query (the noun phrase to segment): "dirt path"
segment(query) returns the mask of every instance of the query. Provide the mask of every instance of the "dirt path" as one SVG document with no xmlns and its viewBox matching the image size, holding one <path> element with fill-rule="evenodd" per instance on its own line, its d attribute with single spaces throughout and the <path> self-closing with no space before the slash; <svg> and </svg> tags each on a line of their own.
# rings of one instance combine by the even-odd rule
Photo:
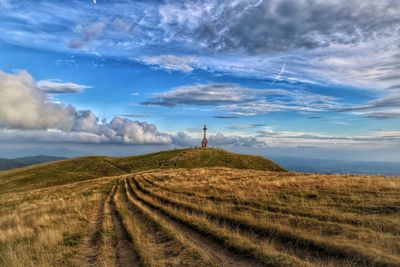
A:
<svg viewBox="0 0 400 267">
<path fill-rule="evenodd" d="M 141 203 L 146 207 L 151 210 L 156 214 L 164 219 L 187 237 L 193 243 L 213 258 L 222 266 L 238 266 L 242 267 L 253 266 L 263 266 L 262 264 L 252 259 L 243 257 L 243 256 L 236 254 L 222 245 L 216 240 L 211 237 L 197 231 L 189 226 L 177 221 L 166 214 L 149 203 L 148 203 L 135 193 L 129 182 L 128 182 L 128 192 L 133 198 Z"/>
<path fill-rule="evenodd" d="M 139 267 L 139 257 L 133 246 L 132 242 L 120 218 L 115 206 L 114 199 L 114 195 L 110 204 L 111 213 L 115 234 L 114 246 L 116 247 L 118 258 L 118 263 L 120 267 Z M 115 191 L 114 194 L 115 196 Z"/>
<path fill-rule="evenodd" d="M 102 235 L 101 233 L 104 220 L 105 207 L 105 203 L 110 200 L 112 195 L 114 191 L 114 186 L 113 186 L 107 196 L 101 199 L 96 213 L 93 217 L 93 219 L 90 223 L 89 229 L 89 233 L 87 237 L 83 243 L 83 247 L 79 249 L 80 252 L 73 261 L 75 266 L 97 266 L 98 257 L 101 253 L 102 241 Z"/>
</svg>

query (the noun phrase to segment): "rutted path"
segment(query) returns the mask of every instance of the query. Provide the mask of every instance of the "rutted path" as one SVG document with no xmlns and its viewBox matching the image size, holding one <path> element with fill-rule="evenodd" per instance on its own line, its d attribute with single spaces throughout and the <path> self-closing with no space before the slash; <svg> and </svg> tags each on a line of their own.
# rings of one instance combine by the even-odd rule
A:
<svg viewBox="0 0 400 267">
<path fill-rule="evenodd" d="M 150 209 L 159 216 L 166 220 L 169 224 L 173 225 L 176 229 L 185 235 L 189 239 L 197 246 L 212 257 L 217 260 L 220 266 L 265 266 L 259 262 L 255 260 L 236 253 L 222 245 L 219 241 L 214 239 L 212 236 L 202 233 L 195 229 L 171 217 L 156 207 L 145 201 L 135 192 L 130 183 L 128 183 L 128 192 L 134 199 Z"/>
<path fill-rule="evenodd" d="M 115 191 L 114 193 L 110 207 L 111 209 L 111 217 L 112 217 L 115 234 L 115 239 L 114 244 L 116 248 L 118 256 L 118 263 L 120 267 L 126 267 L 130 266 L 134 267 L 139 266 L 139 257 L 134 247 L 133 246 L 132 241 L 124 225 L 123 224 L 119 213 L 117 212 L 115 202 Z M 119 189 L 117 188 L 116 192 Z"/>
<path fill-rule="evenodd" d="M 96 213 L 95 218 L 91 224 L 88 237 L 85 240 L 81 252 L 75 259 L 77 267 L 83 265 L 87 266 L 99 266 L 99 259 L 102 253 L 103 241 L 102 231 L 103 231 L 106 210 L 109 206 L 109 203 L 115 191 L 116 185 L 114 184 L 106 197 L 101 199 L 98 209 Z"/>
<path fill-rule="evenodd" d="M 85 266 L 184 266 L 304 266 L 322 263 L 313 262 L 313 255 L 307 255 L 307 261 L 301 260 L 301 243 L 293 243 L 299 251 L 291 250 L 281 250 L 272 246 L 263 250 L 258 250 L 257 240 L 262 241 L 251 234 L 252 230 L 260 230 L 245 222 L 241 224 L 230 218 L 221 217 L 208 213 L 201 208 L 178 202 L 165 196 L 161 196 L 144 187 L 141 181 L 130 175 L 121 177 L 114 185 L 106 198 L 101 200 L 96 217 L 86 242 L 84 257 Z M 265 234 L 262 228 L 256 235 Z M 281 236 L 277 241 L 285 242 Z M 261 246 L 270 246 L 268 242 Z M 326 256 L 322 253 L 319 257 Z M 338 263 L 342 261 L 334 261 Z"/>
</svg>

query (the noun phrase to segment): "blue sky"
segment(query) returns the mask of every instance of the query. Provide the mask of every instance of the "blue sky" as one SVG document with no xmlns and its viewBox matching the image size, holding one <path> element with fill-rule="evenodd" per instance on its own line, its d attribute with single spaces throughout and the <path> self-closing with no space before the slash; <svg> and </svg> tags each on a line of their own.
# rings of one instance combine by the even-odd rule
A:
<svg viewBox="0 0 400 267">
<path fill-rule="evenodd" d="M 41 148 L 63 151 L 70 149 L 80 154 L 126 154 L 151 150 L 198 145 L 203 123 L 209 127 L 210 145 L 251 153 L 339 158 L 399 161 L 400 137 L 400 1 L 377 1 L 373 4 L 362 1 L 280 1 L 276 0 L 200 1 L 22 1 L 0 0 L 0 149 L 9 152 L 14 147 L 19 154 Z"/>
</svg>

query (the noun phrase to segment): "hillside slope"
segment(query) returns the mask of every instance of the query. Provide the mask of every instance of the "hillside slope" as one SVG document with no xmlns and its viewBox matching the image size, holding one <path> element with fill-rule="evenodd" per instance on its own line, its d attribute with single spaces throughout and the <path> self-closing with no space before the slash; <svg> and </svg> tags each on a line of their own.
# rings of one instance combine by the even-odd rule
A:
<svg viewBox="0 0 400 267">
<path fill-rule="evenodd" d="M 24 165 L 12 159 L 10 159 L 0 158 L 0 171 L 3 170 L 8 170 L 23 167 Z"/>
<path fill-rule="evenodd" d="M 161 152 L 138 156 L 121 158 L 111 157 L 87 157 L 71 159 L 21 168 L 0 173 L 0 193 L 27 190 L 85 180 L 108 176 L 112 176 L 124 174 L 136 171 L 163 168 L 182 168 L 211 167 L 215 166 L 232 168 L 277 171 L 286 171 L 271 161 L 262 157 L 237 154 L 218 149 L 207 148 L 209 149 L 185 149 L 165 151 Z"/>
<path fill-rule="evenodd" d="M 54 161 L 65 159 L 66 158 L 48 156 L 42 155 L 38 155 L 40 156 L 34 156 L 17 158 L 9 159 L 0 158 L 0 171 L 13 169 L 31 165 L 44 163 Z"/>
</svg>

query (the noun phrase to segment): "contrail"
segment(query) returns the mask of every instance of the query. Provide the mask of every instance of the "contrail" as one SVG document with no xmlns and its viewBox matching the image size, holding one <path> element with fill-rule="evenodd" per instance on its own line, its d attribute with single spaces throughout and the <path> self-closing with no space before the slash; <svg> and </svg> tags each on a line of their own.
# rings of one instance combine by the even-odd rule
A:
<svg viewBox="0 0 400 267">
<path fill-rule="evenodd" d="M 279 80 L 284 73 L 286 68 L 286 64 L 284 64 L 281 69 L 280 71 L 276 76 L 273 82 L 274 84 L 275 82 L 275 81 Z"/>
</svg>

